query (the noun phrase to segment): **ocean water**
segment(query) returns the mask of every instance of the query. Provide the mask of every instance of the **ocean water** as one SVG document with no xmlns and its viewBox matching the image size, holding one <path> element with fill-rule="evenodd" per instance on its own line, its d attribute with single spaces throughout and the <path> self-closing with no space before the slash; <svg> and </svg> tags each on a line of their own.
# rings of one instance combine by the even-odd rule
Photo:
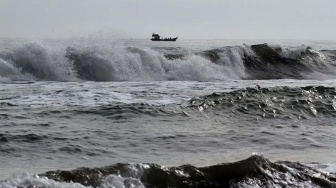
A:
<svg viewBox="0 0 336 188">
<path fill-rule="evenodd" d="M 293 41 L 209 40 L 179 40 L 175 42 L 154 42 L 147 40 L 106 39 L 93 37 L 64 40 L 37 40 L 1 39 L 0 47 L 0 187 L 40 188 L 67 187 L 255 187 L 336 187 L 336 73 L 336 41 Z"/>
</svg>

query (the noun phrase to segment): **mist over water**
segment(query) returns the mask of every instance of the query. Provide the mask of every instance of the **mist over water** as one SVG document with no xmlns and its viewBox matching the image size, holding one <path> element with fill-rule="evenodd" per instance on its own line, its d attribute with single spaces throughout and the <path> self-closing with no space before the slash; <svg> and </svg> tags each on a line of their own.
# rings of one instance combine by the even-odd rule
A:
<svg viewBox="0 0 336 188">
<path fill-rule="evenodd" d="M 329 41 L 256 41 L 224 41 L 180 40 L 174 43 L 156 42 L 141 40 L 105 40 L 92 38 L 84 40 L 2 41 L 0 47 L 0 187 L 186 187 L 335 187 L 336 179 L 335 143 L 336 139 L 335 120 L 336 112 L 335 51 Z"/>
</svg>

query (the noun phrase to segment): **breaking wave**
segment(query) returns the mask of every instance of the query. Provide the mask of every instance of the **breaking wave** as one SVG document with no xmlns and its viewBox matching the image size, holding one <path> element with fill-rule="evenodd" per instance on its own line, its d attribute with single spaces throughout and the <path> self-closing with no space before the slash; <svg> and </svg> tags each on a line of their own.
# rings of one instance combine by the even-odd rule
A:
<svg viewBox="0 0 336 188">
<path fill-rule="evenodd" d="M 156 164 L 130 164 L 120 163 L 109 166 L 93 168 L 84 167 L 73 170 L 59 170 L 46 172 L 39 175 L 29 176 L 24 176 L 6 180 L 0 183 L 4 187 L 82 187 L 86 186 L 95 187 L 161 187 L 181 187 L 192 188 L 201 187 L 205 188 L 226 187 L 336 187 L 336 176 L 331 172 L 327 172 L 295 162 L 282 161 L 272 162 L 260 155 L 255 154 L 244 160 L 232 163 L 218 164 L 213 166 L 201 167 L 197 167 L 190 165 L 186 165 L 175 167 L 167 167 Z"/>
<path fill-rule="evenodd" d="M 301 46 L 294 48 L 290 48 L 265 44 L 230 46 L 220 48 L 194 52 L 177 48 L 165 49 L 163 53 L 159 48 L 143 48 L 127 46 L 119 44 L 115 44 L 110 46 L 103 45 L 99 46 L 55 46 L 51 47 L 41 43 L 36 42 L 21 45 L 5 50 L 0 51 L 0 78 L 10 80 L 34 80 L 57 81 L 75 81 L 79 80 L 98 81 L 164 81 L 168 80 L 189 81 L 211 81 L 222 80 L 257 79 L 330 79 L 335 78 L 335 51 L 330 51 L 326 50 L 318 51 L 313 49 L 308 46 Z"/>
<path fill-rule="evenodd" d="M 60 55 L 53 50 L 56 50 L 51 48 L 40 43 L 29 43 L 24 45 L 17 47 L 11 51 L 0 52 L 0 67 L 6 67 L 0 72 L 0 76 L 14 80 L 34 80 L 61 81 L 65 81 L 70 79 L 70 72 L 69 68 L 68 63 L 62 55 Z"/>
</svg>

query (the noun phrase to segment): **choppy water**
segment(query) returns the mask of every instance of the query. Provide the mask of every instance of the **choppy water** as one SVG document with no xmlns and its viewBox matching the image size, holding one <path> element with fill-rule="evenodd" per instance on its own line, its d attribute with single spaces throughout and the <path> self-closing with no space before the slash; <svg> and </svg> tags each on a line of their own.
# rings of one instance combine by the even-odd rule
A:
<svg viewBox="0 0 336 188">
<path fill-rule="evenodd" d="M 273 41 L 266 44 L 260 41 L 180 41 L 173 43 L 164 43 L 139 40 L 115 40 L 87 39 L 67 41 L 2 41 L 0 49 L 0 75 L 1 79 L 0 98 L 0 187 L 213 187 L 336 187 L 335 119 L 336 111 L 335 53 L 336 41 Z"/>
</svg>

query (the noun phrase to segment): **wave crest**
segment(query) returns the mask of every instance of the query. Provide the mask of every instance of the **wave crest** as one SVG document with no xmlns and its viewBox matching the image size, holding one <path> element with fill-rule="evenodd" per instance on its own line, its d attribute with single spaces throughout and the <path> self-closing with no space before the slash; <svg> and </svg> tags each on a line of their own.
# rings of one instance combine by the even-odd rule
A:
<svg viewBox="0 0 336 188">
<path fill-rule="evenodd" d="M 7 78 L 11 80 L 36 80 L 59 81 L 90 80 L 88 81 L 164 81 L 168 80 L 187 81 L 214 81 L 250 79 L 330 79 L 335 77 L 335 61 L 333 60 L 335 55 L 333 51 L 318 51 L 306 46 L 301 46 L 294 48 L 290 48 L 265 44 L 230 46 L 196 52 L 192 52 L 185 49 L 177 48 L 165 48 L 163 51 L 159 48 L 144 48 L 127 46 L 120 44 L 116 44 L 97 46 L 72 46 L 68 47 L 62 46 L 47 46 L 40 43 L 28 43 L 23 45 L 14 47 L 13 49 L 0 52 L 0 65 L 3 69 L 0 72 L 0 77 Z"/>
<path fill-rule="evenodd" d="M 65 182 L 71 182 L 78 183 L 85 186 L 100 187 L 111 186 L 130 187 L 184 187 L 188 188 L 193 187 L 262 187 L 282 187 L 286 186 L 309 187 L 336 187 L 336 178 L 334 174 L 327 173 L 305 165 L 295 162 L 282 161 L 272 162 L 260 155 L 255 154 L 244 160 L 232 163 L 227 163 L 204 167 L 197 167 L 190 165 L 185 165 L 177 167 L 167 167 L 156 164 L 124 164 L 120 163 L 110 166 L 94 168 L 88 168 L 84 167 L 69 171 L 65 170 L 50 171 L 39 175 L 42 180 L 46 176 L 50 181 Z M 25 186 L 34 186 L 41 182 L 36 181 L 30 181 L 30 185 L 25 184 Z M 18 180 L 16 186 L 21 186 Z"/>
</svg>

